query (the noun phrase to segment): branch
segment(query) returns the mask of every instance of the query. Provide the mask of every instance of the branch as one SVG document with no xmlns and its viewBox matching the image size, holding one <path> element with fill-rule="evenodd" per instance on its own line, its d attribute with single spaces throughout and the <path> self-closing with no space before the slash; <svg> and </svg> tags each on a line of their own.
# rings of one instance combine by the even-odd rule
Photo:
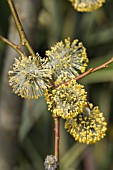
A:
<svg viewBox="0 0 113 170">
<path fill-rule="evenodd" d="M 109 65 L 110 64 L 113 62 L 113 58 L 112 58 L 103 64 L 94 68 L 91 68 L 82 74 L 74 78 L 76 80 L 78 80 L 88 75 L 101 69 L 107 68 Z M 69 83 L 71 80 L 66 81 L 68 82 L 63 82 L 56 86 L 55 88 L 57 88 L 63 84 L 65 84 L 65 85 Z"/>
<path fill-rule="evenodd" d="M 57 160 L 59 163 L 59 144 L 60 134 L 59 130 L 60 126 L 60 118 L 58 117 L 54 117 L 54 121 L 55 127 L 54 129 L 55 133 L 55 153 L 54 153 Z"/>
<path fill-rule="evenodd" d="M 29 43 L 29 42 L 24 31 L 20 20 L 16 10 L 15 6 L 13 2 L 13 0 L 7 0 L 8 3 L 13 17 L 15 22 L 16 26 L 17 27 L 20 38 L 20 44 L 24 46 L 26 46 L 26 47 L 32 56 L 35 57 L 35 54 L 30 44 Z"/>
<path fill-rule="evenodd" d="M 25 56 L 25 53 L 23 53 L 19 45 L 17 45 L 8 40 L 2 36 L 0 34 L 0 40 L 1 40 L 7 44 L 15 50 L 17 51 L 15 52 L 18 52 L 21 56 Z"/>
</svg>

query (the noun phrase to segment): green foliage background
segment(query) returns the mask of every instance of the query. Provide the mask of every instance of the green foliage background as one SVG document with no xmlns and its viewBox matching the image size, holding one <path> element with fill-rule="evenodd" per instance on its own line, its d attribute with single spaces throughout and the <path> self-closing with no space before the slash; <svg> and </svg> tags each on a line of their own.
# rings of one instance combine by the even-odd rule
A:
<svg viewBox="0 0 113 170">
<path fill-rule="evenodd" d="M 113 56 L 113 0 L 107 0 L 103 7 L 98 10 L 91 13 L 79 13 L 73 9 L 70 3 L 66 0 L 44 0 L 40 15 L 37 19 L 38 20 L 37 31 L 37 43 L 35 47 L 35 51 L 38 51 L 41 56 L 44 57 L 45 51 L 55 44 L 58 41 L 68 37 L 71 37 L 72 40 L 77 38 L 82 41 L 87 50 L 88 57 L 90 61 L 88 68 L 93 67 L 100 65 L 109 59 Z M 113 63 L 108 68 L 101 70 L 86 77 L 81 80 L 80 79 L 80 83 L 85 85 L 85 87 L 88 92 L 88 97 L 89 101 L 94 103 L 94 105 L 99 105 L 100 109 L 104 114 L 107 120 L 108 124 L 108 129 L 106 137 L 95 145 L 89 146 L 75 142 L 71 136 L 64 130 L 64 122 L 61 120 L 60 150 L 61 164 L 61 170 L 113 170 L 113 163 L 112 165 L 113 158 L 113 109 L 112 105 L 113 101 Z M 43 161 L 47 154 L 52 154 L 54 151 L 54 125 L 53 121 L 51 117 L 51 113 L 47 109 L 46 101 L 42 98 L 38 99 L 40 100 L 24 101 L 24 104 L 22 116 L 22 120 L 18 135 L 19 137 L 18 163 L 14 170 L 44 170 Z M 0 33 L 6 37 L 8 32 L 8 20 L 10 13 L 9 9 L 7 5 L 6 1 L 0 1 Z M 5 45 L 0 40 L 0 77 L 1 77 L 3 68 L 4 67 Z"/>
</svg>

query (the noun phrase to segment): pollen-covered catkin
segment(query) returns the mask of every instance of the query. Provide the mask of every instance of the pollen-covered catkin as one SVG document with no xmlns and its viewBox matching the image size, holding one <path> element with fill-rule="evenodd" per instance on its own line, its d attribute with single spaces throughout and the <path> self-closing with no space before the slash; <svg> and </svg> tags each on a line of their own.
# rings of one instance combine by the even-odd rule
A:
<svg viewBox="0 0 113 170">
<path fill-rule="evenodd" d="M 101 113 L 98 107 L 99 106 L 93 107 L 93 105 L 89 103 L 88 106 L 84 106 L 83 110 L 84 111 L 79 113 L 74 117 L 72 117 L 66 120 L 65 125 L 65 127 L 70 134 L 74 137 L 76 141 L 83 143 L 90 144 L 92 144 L 98 141 L 104 137 L 106 133 L 107 128 L 107 124 L 103 115 L 103 113 Z"/>
<path fill-rule="evenodd" d="M 17 60 L 16 58 L 12 68 L 13 69 L 8 72 L 9 76 L 9 85 L 12 86 L 13 90 L 14 93 L 17 94 L 23 98 L 32 99 L 37 99 L 38 97 L 43 95 L 43 90 L 45 90 L 48 85 L 49 84 L 48 80 L 51 79 L 51 71 L 47 68 L 43 68 L 43 66 L 42 66 L 39 67 L 37 64 L 38 59 L 36 55 L 36 58 L 34 58 L 31 56 L 27 56 L 23 57 L 19 57 Z M 48 81 L 48 84 L 47 83 Z"/>
<path fill-rule="evenodd" d="M 87 102 L 86 95 L 87 93 L 85 91 L 84 86 L 77 83 L 76 80 L 72 79 L 68 84 L 63 84 L 60 86 L 54 89 L 46 89 L 45 94 L 46 100 L 48 105 L 48 109 L 52 111 L 52 113 L 53 117 L 58 116 L 64 118 L 62 119 L 67 119 L 73 117 L 74 117 L 79 113 L 83 111 L 83 107 L 86 103 Z"/>
<path fill-rule="evenodd" d="M 72 4 L 75 10 L 76 10 L 80 12 L 90 12 L 96 10 L 102 6 L 103 4 L 104 2 L 105 4 L 105 0 L 69 0 Z"/>
<path fill-rule="evenodd" d="M 86 49 L 81 42 L 80 43 L 78 39 L 74 40 L 71 44 L 70 39 L 71 38 L 68 38 L 63 41 L 65 42 L 61 41 L 57 43 L 57 44 L 52 47 L 51 48 L 50 50 L 46 51 L 47 61 L 48 59 L 47 66 L 50 67 L 53 73 L 53 80 L 56 81 L 59 77 L 60 76 L 65 77 L 69 79 L 71 79 L 80 74 L 84 72 L 88 63 L 88 57 L 87 59 Z"/>
</svg>

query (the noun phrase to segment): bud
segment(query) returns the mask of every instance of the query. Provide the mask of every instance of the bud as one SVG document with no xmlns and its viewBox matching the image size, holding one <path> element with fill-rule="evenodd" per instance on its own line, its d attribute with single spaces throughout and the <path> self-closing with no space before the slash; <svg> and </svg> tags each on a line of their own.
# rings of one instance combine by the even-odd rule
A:
<svg viewBox="0 0 113 170">
<path fill-rule="evenodd" d="M 53 170 L 57 169 L 58 165 L 58 163 L 56 157 L 52 155 L 47 155 L 46 159 L 45 160 L 44 165 L 46 170 Z"/>
</svg>

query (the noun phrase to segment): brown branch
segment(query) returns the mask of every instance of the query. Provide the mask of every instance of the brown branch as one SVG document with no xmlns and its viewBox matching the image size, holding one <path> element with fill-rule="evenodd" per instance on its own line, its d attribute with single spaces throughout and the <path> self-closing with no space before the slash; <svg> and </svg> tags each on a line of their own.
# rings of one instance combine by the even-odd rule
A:
<svg viewBox="0 0 113 170">
<path fill-rule="evenodd" d="M 60 118 L 58 117 L 54 117 L 54 121 L 55 127 L 54 129 L 55 133 L 55 153 L 54 153 L 57 160 L 59 163 L 59 144 L 60 134 L 59 130 L 60 126 Z"/>
<path fill-rule="evenodd" d="M 113 58 L 112 58 L 103 64 L 94 68 L 91 68 L 82 74 L 74 78 L 74 80 L 78 80 L 88 75 L 101 69 L 107 68 L 109 65 L 110 64 L 113 62 Z M 71 80 L 66 81 L 68 82 L 63 82 L 56 86 L 55 88 L 57 88 L 62 85 L 65 84 L 65 85 L 69 83 Z"/>
<path fill-rule="evenodd" d="M 13 17 L 15 22 L 16 26 L 17 27 L 20 38 L 20 43 L 21 45 L 25 45 L 25 42 L 26 36 L 24 32 L 23 28 L 18 15 L 14 4 L 13 1 L 14 0 L 7 0 L 11 11 Z"/>
<path fill-rule="evenodd" d="M 17 11 L 13 2 L 13 0 L 7 0 L 8 3 L 13 17 L 18 31 L 20 38 L 20 44 L 24 46 L 26 46 L 26 47 L 32 56 L 35 57 L 36 56 L 35 53 L 32 48 L 27 38 L 22 25 L 18 15 L 17 12 Z M 39 62 L 38 64 L 40 65 Z"/>
<path fill-rule="evenodd" d="M 1 40 L 7 44 L 15 50 L 22 56 L 26 56 L 25 55 L 24 51 L 23 53 L 20 46 L 13 43 L 1 35 L 0 36 L 0 40 Z"/>
</svg>

